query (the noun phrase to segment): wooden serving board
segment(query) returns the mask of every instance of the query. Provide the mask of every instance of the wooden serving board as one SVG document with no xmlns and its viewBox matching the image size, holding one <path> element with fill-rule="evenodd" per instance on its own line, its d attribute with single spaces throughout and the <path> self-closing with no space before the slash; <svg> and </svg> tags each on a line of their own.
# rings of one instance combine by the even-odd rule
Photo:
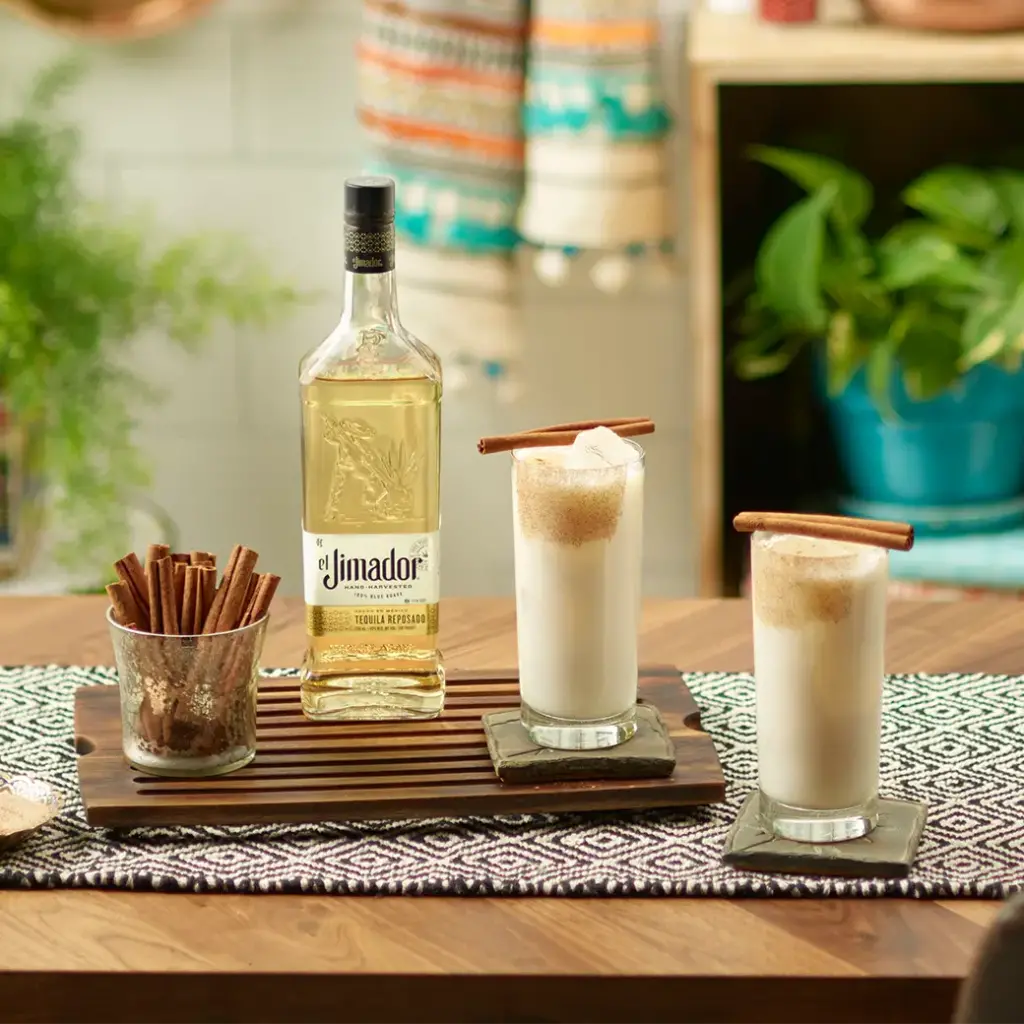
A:
<svg viewBox="0 0 1024 1024">
<path fill-rule="evenodd" d="M 641 670 L 640 695 L 657 706 L 677 748 L 677 767 L 667 778 L 510 785 L 498 782 L 490 759 L 480 716 L 491 711 L 519 706 L 516 672 L 450 672 L 445 710 L 438 720 L 312 723 L 302 715 L 296 678 L 261 679 L 258 704 L 257 756 L 250 765 L 226 776 L 196 780 L 159 778 L 138 773 L 123 759 L 118 689 L 112 686 L 81 687 L 76 691 L 75 728 L 80 783 L 88 824 L 101 826 L 298 823 L 368 819 L 653 808 L 724 801 L 724 779 L 714 744 L 699 726 L 699 710 L 676 668 L 656 667 Z"/>
</svg>

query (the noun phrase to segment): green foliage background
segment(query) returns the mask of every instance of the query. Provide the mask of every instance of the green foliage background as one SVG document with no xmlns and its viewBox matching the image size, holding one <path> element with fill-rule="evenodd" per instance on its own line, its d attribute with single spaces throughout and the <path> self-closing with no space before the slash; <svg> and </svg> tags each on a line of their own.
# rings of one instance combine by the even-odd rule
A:
<svg viewBox="0 0 1024 1024">
<path fill-rule="evenodd" d="M 36 82 L 18 116 L 0 126 L 0 396 L 31 439 L 29 469 L 45 483 L 50 500 L 49 522 L 65 538 L 57 555 L 66 566 L 99 568 L 122 554 L 129 534 L 128 519 L 131 496 L 150 482 L 145 463 L 133 441 L 133 409 L 160 399 L 159 384 L 141 378 L 128 368 L 128 350 L 140 331 L 156 329 L 175 345 L 197 352 L 217 323 L 264 325 L 298 300 L 297 292 L 275 280 L 267 267 L 238 238 L 202 235 L 161 244 L 159 227 L 143 217 L 125 216 L 84 201 L 73 182 L 81 142 L 77 131 L 58 116 L 58 103 L 87 70 L 79 61 L 65 61 L 47 70 Z"/>
<path fill-rule="evenodd" d="M 899 373 L 909 398 L 925 401 L 946 391 L 974 366 L 991 362 L 1012 373 L 1020 370 L 1024 355 L 1024 174 L 1015 170 L 948 166 L 932 170 L 908 185 L 901 196 L 909 214 L 879 237 L 870 237 L 864 228 L 874 202 L 873 187 L 863 175 L 827 157 L 786 149 L 756 147 L 751 156 L 787 176 L 808 194 L 777 219 L 759 249 L 752 288 L 739 326 L 744 339 L 732 351 L 733 366 L 742 378 L 755 379 L 783 372 L 806 344 L 823 342 L 829 395 L 841 394 L 861 367 L 876 407 L 886 416 L 892 415 L 891 392 L 894 371 Z"/>
</svg>

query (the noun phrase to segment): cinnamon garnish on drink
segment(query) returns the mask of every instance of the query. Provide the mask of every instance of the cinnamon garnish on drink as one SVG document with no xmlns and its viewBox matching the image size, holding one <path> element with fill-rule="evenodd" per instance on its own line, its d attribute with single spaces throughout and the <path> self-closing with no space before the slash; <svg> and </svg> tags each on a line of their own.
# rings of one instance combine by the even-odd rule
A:
<svg viewBox="0 0 1024 1024">
<path fill-rule="evenodd" d="M 914 531 L 912 526 L 905 523 L 865 519 L 855 517 L 775 512 L 742 512 L 733 518 L 733 526 L 740 533 L 751 533 L 759 531 L 781 533 L 876 546 L 892 550 L 909 551 L 914 544 Z"/>
<path fill-rule="evenodd" d="M 478 442 L 478 451 L 483 454 L 511 451 L 520 448 L 550 446 L 570 446 L 580 432 L 602 426 L 608 428 L 621 437 L 634 437 L 652 433 L 656 430 L 653 420 L 648 417 L 630 417 L 626 418 L 580 421 L 553 425 L 513 434 L 480 438 Z"/>
</svg>

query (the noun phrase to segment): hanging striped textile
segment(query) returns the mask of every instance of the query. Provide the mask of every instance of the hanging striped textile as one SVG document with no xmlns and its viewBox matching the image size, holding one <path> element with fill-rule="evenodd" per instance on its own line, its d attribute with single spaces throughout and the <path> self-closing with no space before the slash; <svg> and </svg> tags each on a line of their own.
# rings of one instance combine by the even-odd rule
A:
<svg viewBox="0 0 1024 1024">
<path fill-rule="evenodd" d="M 566 259 L 585 249 L 608 254 L 592 269 L 595 285 L 611 292 L 619 289 L 629 276 L 632 258 L 666 249 L 675 230 L 670 219 L 668 157 L 665 140 L 670 124 L 660 77 L 660 27 L 656 0 L 533 0 L 524 115 L 526 138 L 526 192 L 519 223 L 525 241 L 543 250 L 535 263 L 542 277 L 555 284 L 567 270 Z"/>
<path fill-rule="evenodd" d="M 517 357 L 521 330 L 513 252 L 519 241 L 515 218 L 522 198 L 524 145 L 522 123 L 527 0 L 364 0 L 363 28 L 359 48 L 359 116 L 368 140 L 367 172 L 388 175 L 396 181 L 396 234 L 401 251 L 403 321 L 441 355 L 450 386 L 475 371 L 500 380 Z"/>
</svg>

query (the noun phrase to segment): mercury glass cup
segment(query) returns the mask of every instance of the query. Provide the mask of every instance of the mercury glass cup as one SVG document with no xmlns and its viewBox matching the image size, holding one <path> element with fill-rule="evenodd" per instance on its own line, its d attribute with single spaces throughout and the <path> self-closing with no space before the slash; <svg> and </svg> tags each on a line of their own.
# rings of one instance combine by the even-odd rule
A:
<svg viewBox="0 0 1024 1024">
<path fill-rule="evenodd" d="M 229 773 L 250 763 L 256 754 L 256 709 L 259 668 L 268 616 L 255 623 L 227 632 L 193 636 L 159 635 L 128 629 L 115 622 L 111 609 L 107 616 L 118 674 L 124 756 L 133 767 L 149 774 L 177 777 L 202 777 Z"/>
<path fill-rule="evenodd" d="M 760 818 L 764 830 L 788 839 L 812 843 L 840 841 L 864 836 L 876 826 L 888 576 L 888 552 L 878 547 L 794 535 L 759 532 L 752 535 L 753 622 L 756 687 Z"/>
</svg>

